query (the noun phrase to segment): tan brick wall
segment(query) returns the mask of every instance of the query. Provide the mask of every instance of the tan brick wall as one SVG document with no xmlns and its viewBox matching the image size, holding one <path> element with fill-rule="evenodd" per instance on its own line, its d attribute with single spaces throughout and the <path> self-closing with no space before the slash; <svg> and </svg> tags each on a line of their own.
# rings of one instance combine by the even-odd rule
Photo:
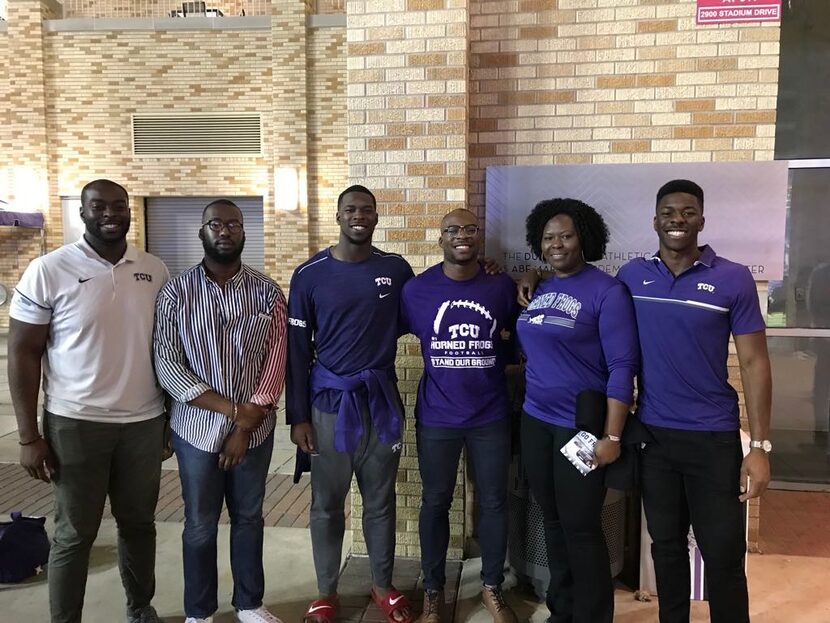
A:
<svg viewBox="0 0 830 623">
<path fill-rule="evenodd" d="M 348 25 L 348 103 L 349 181 L 364 184 L 376 192 L 381 220 L 374 239 L 384 250 L 403 253 L 417 271 L 439 260 L 437 243 L 440 218 L 449 210 L 466 205 L 467 170 L 468 40 L 468 0 L 351 0 L 347 3 Z M 404 342 L 399 352 L 398 369 L 407 412 L 407 425 L 398 485 L 398 555 L 418 556 L 417 516 L 420 503 L 420 487 L 415 446 L 413 412 L 416 388 L 422 365 L 415 342 Z M 464 532 L 463 478 L 459 478 L 456 498 L 451 511 L 450 557 L 461 556 Z M 352 518 L 354 552 L 365 552 L 360 529 L 360 502 L 356 494 Z"/>
<path fill-rule="evenodd" d="M 39 1 L 16 0 L 9 4 L 7 33 L 2 36 L 0 45 L 5 75 L 0 79 L 2 92 L 0 141 L 0 196 L 27 209 L 44 209 L 48 204 L 47 137 L 45 112 L 46 104 L 43 81 L 44 57 L 41 30 L 41 22 L 47 10 Z M 0 282 L 13 287 L 30 259 L 38 254 L 40 246 L 40 232 L 4 229 L 0 235 Z M 8 305 L 0 307 L 0 331 L 6 331 L 8 320 Z"/>
<path fill-rule="evenodd" d="M 271 27 L 271 45 L 273 50 L 272 107 L 272 128 L 269 133 L 272 142 L 269 148 L 274 167 L 289 167 L 295 169 L 303 181 L 307 180 L 308 169 L 307 43 L 306 14 L 305 3 L 297 0 L 272 0 Z M 266 266 L 272 266 L 278 281 L 287 288 L 294 268 L 309 257 L 309 221 L 307 205 L 298 210 L 291 212 L 276 212 L 274 219 L 265 218 L 265 240 L 273 240 L 273 245 L 266 245 Z M 274 194 L 282 189 L 273 189 Z"/>
<path fill-rule="evenodd" d="M 484 215 L 484 168 L 490 165 L 670 162 L 772 159 L 776 100 L 779 26 L 775 25 L 695 26 L 695 0 L 401 0 L 386 2 L 355 0 L 348 2 L 349 178 L 378 190 L 381 223 L 376 238 L 383 248 L 404 253 L 418 270 L 436 260 L 437 219 L 457 201 Z M 398 488 L 400 513 L 399 553 L 417 554 L 414 522 L 408 512 L 418 506 L 412 447 L 412 430 L 408 430 Z M 406 404 L 411 412 L 420 365 L 415 343 L 403 343 L 398 361 Z M 468 525 L 457 514 L 453 519 L 453 547 L 459 548 Z M 357 496 L 353 527 L 359 527 L 360 511 Z M 468 173 L 466 197 L 457 182 Z M 757 519 L 751 523 L 751 540 L 757 539 Z M 361 551 L 360 535 L 355 529 L 355 551 Z M 454 147 L 466 152 L 456 161 Z"/>
<path fill-rule="evenodd" d="M 125 185 L 134 197 L 189 195 L 262 195 L 264 200 L 266 247 L 266 269 L 286 286 L 292 267 L 307 256 L 306 211 L 274 214 L 274 167 L 277 160 L 305 169 L 305 125 L 287 124 L 282 109 L 289 98 L 300 99 L 300 111 L 305 111 L 304 85 L 289 86 L 297 77 L 285 73 L 272 51 L 282 31 L 250 31 L 144 32 L 140 31 L 49 33 L 45 40 L 47 62 L 45 81 L 50 96 L 47 108 L 50 142 L 50 171 L 55 182 L 50 197 L 77 195 L 84 182 L 105 175 Z M 263 120 L 263 156 L 158 158 L 131 156 L 131 114 L 156 111 L 200 112 L 214 111 L 261 112 Z M 303 14 L 294 20 L 303 25 L 302 33 L 279 43 L 277 49 L 305 49 Z M 123 92 L 125 83 L 141 93 L 141 98 L 111 95 Z M 51 248 L 59 245 L 63 235 L 57 227 L 48 237 Z M 57 219 L 59 206 L 55 198 L 52 208 Z M 304 55 L 299 59 L 304 73 Z M 111 94 L 102 100 L 100 93 Z"/>
<path fill-rule="evenodd" d="M 695 24 L 695 0 L 558 0 L 475 0 L 471 3 L 470 194 L 470 207 L 483 215 L 485 167 L 495 165 L 673 162 L 773 159 L 780 28 L 775 24 L 752 24 L 699 27 Z M 757 503 L 751 507 L 750 542 L 757 543 Z M 730 380 L 738 379 L 737 361 L 731 361 Z M 648 226 L 650 214 L 644 216 L 644 226 Z"/>
<path fill-rule="evenodd" d="M 308 205 L 310 249 L 312 253 L 337 242 L 339 231 L 335 218 L 337 196 L 348 184 L 348 165 L 346 152 L 347 134 L 346 118 L 347 114 L 346 94 L 346 28 L 323 28 L 310 31 L 308 39 Z"/>
<path fill-rule="evenodd" d="M 26 52 L 25 61 L 10 65 L 9 76 L 0 78 L 0 149 L 11 156 L 0 168 L 0 195 L 19 178 L 19 166 L 27 166 L 42 177 L 42 197 L 38 199 L 27 184 L 27 199 L 40 201 L 48 220 L 48 250 L 63 244 L 60 196 L 77 196 L 84 183 L 97 177 L 109 177 L 125 185 L 131 196 L 133 210 L 132 241 L 143 243 L 143 197 L 263 195 L 267 270 L 287 288 L 292 268 L 335 237 L 333 201 L 346 182 L 345 28 L 307 29 L 304 1 L 276 0 L 268 6 L 273 13 L 271 31 L 134 31 L 42 32 L 37 2 L 15 2 L 8 33 L 0 33 L 0 58 L 6 58 L 10 46 Z M 131 114 L 143 112 L 204 111 L 260 112 L 263 120 L 263 152 L 262 156 L 158 158 L 131 155 Z M 275 168 L 288 166 L 297 171 L 304 205 L 294 212 L 276 212 L 274 178 Z M 15 283 L 21 270 L 36 253 L 14 236 L 6 239 L 0 264 L 0 282 Z M 0 331 L 5 327 L 5 310 L 0 307 Z"/>
<path fill-rule="evenodd" d="M 268 31 L 166 32 L 50 32 L 45 38 L 46 63 L 45 82 L 48 94 L 47 117 L 49 128 L 50 170 L 55 181 L 51 195 L 51 210 L 59 223 L 59 196 L 77 196 L 86 181 L 106 176 L 124 185 L 133 198 L 172 195 L 267 195 L 270 159 L 267 155 L 255 157 L 166 158 L 134 157 L 131 152 L 131 114 L 143 112 L 201 112 L 221 110 L 268 113 L 270 107 L 271 41 Z M 63 233 L 56 227 L 49 235 L 49 248 L 61 245 Z M 272 209 L 269 197 L 265 198 L 265 211 Z M 272 139 L 266 131 L 263 142 L 268 146 Z"/>
</svg>

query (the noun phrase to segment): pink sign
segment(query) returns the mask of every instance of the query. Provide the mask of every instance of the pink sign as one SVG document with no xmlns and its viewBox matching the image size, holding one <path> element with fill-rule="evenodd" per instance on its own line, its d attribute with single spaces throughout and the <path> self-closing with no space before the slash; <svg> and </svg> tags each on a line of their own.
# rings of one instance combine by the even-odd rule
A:
<svg viewBox="0 0 830 623">
<path fill-rule="evenodd" d="M 781 0 L 697 0 L 697 14 L 696 18 L 697 24 L 707 24 L 776 21 L 781 21 Z"/>
</svg>

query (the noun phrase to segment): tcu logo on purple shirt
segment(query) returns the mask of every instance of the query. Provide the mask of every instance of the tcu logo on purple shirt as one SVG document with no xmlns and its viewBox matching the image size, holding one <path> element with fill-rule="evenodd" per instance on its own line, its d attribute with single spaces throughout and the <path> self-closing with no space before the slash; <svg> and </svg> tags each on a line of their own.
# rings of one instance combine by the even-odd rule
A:
<svg viewBox="0 0 830 623">
<path fill-rule="evenodd" d="M 392 285 L 392 281 L 390 277 L 377 277 L 379 278 L 375 278 L 375 282 L 378 287 L 382 286 L 383 285 L 391 286 Z"/>
<path fill-rule="evenodd" d="M 462 323 L 451 325 L 448 328 L 451 334 L 451 339 L 456 340 L 459 336 L 464 337 L 471 337 L 475 339 L 479 338 L 480 326 L 473 324 Z"/>
<path fill-rule="evenodd" d="M 697 285 L 697 289 L 698 291 L 703 290 L 712 293 L 714 293 L 715 289 L 715 287 L 709 284 L 701 282 L 700 281 Z"/>
<path fill-rule="evenodd" d="M 152 282 L 152 275 L 144 273 L 134 273 L 134 277 L 136 281 L 141 281 Z"/>
</svg>

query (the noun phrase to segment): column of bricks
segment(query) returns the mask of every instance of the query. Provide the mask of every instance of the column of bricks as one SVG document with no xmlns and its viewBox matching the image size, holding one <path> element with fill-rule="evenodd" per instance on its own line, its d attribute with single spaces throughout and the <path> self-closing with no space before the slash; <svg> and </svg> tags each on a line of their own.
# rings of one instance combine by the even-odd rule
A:
<svg viewBox="0 0 830 623">
<path fill-rule="evenodd" d="M 336 203 L 339 194 L 348 184 L 348 167 L 346 149 L 347 136 L 346 71 L 346 31 L 345 26 L 310 29 L 308 36 L 308 164 L 309 170 L 308 181 L 309 201 L 308 205 L 310 254 L 337 242 L 340 229 L 335 221 Z"/>
<path fill-rule="evenodd" d="M 450 210 L 467 206 L 468 0 L 350 0 L 347 6 L 348 71 L 348 149 L 350 182 L 364 184 L 377 194 L 380 222 L 375 237 L 378 247 L 405 255 L 417 272 L 440 260 L 438 244 L 440 219 Z M 400 385 L 407 411 L 405 438 L 398 481 L 398 556 L 419 556 L 417 521 L 421 493 L 415 445 L 413 412 L 417 385 L 423 367 L 417 344 L 412 340 L 402 343 L 397 362 Z M 459 477 L 451 518 L 450 557 L 461 557 L 464 536 L 463 477 Z M 352 519 L 354 553 L 366 552 L 360 527 L 361 505 L 355 490 Z"/>
<path fill-rule="evenodd" d="M 276 187 L 273 172 L 267 185 L 274 190 L 272 197 L 266 202 L 265 237 L 274 243 L 265 247 L 265 268 L 287 289 L 293 269 L 309 257 L 308 187 L 308 128 L 306 3 L 295 0 L 271 0 L 272 64 L 272 83 L 270 128 L 264 128 L 270 138 L 274 170 L 285 167 L 294 169 L 298 177 L 300 209 L 292 211 L 278 211 L 273 208 L 280 200 L 280 196 L 291 189 Z"/>
</svg>

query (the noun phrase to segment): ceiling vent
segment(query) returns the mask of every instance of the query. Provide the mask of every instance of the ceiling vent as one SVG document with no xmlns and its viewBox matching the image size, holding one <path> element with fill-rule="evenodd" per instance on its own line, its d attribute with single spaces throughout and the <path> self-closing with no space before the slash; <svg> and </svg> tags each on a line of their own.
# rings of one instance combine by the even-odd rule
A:
<svg viewBox="0 0 830 623">
<path fill-rule="evenodd" d="M 135 114 L 132 118 L 133 140 L 133 153 L 137 156 L 211 156 L 234 155 L 262 155 L 262 143 L 261 118 L 259 113 L 186 113 L 182 114 Z"/>
</svg>

